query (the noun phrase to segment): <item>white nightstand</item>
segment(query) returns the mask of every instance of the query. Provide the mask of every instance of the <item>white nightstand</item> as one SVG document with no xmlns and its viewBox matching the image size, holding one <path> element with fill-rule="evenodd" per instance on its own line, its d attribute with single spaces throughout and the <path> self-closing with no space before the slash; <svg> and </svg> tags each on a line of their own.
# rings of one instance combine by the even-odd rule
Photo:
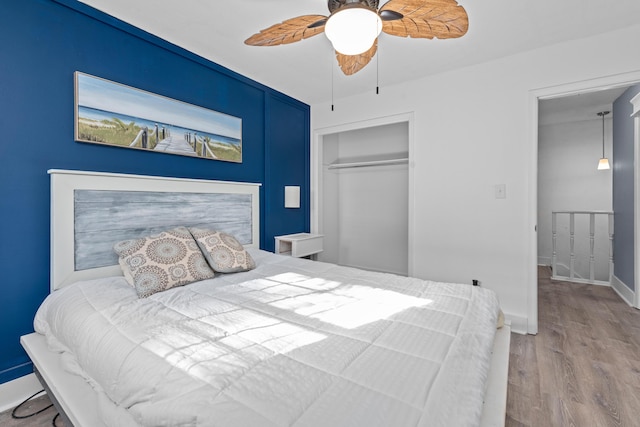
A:
<svg viewBox="0 0 640 427">
<path fill-rule="evenodd" d="M 275 253 L 295 257 L 303 257 L 319 253 L 323 251 L 323 235 L 306 233 L 298 233 L 289 235 L 275 236 Z"/>
</svg>

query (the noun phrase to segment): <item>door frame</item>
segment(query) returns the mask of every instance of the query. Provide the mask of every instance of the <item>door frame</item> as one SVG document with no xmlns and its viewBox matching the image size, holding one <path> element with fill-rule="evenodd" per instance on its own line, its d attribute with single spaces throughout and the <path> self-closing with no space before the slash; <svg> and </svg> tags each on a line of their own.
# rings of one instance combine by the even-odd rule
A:
<svg viewBox="0 0 640 427">
<path fill-rule="evenodd" d="M 528 280 L 528 310 L 527 333 L 536 334 L 538 330 L 538 305 L 537 242 L 537 210 L 538 190 L 537 186 L 538 172 L 538 104 L 540 100 L 550 99 L 614 88 L 634 85 L 640 83 L 640 70 L 632 72 L 624 73 L 540 88 L 530 90 L 528 96 L 528 107 L 529 161 L 529 168 L 528 175 L 529 179 L 528 198 L 529 211 L 528 225 L 529 235 Z M 635 211 L 635 251 L 636 255 L 635 270 L 635 299 L 637 307 L 639 293 L 638 290 L 640 262 L 637 256 L 640 252 L 639 244 L 640 240 L 639 229 L 640 213 L 637 208 L 640 201 L 639 183 L 637 178 L 639 165 L 636 161 L 634 168 L 636 172 Z M 638 160 L 639 146 L 635 145 L 636 160 Z"/>
</svg>

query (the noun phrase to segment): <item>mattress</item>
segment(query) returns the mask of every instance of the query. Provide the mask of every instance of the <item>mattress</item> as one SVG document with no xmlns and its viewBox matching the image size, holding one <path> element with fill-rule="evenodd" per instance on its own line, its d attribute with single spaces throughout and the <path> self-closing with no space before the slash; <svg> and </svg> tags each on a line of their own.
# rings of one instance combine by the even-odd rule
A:
<svg viewBox="0 0 640 427">
<path fill-rule="evenodd" d="M 255 427 L 286 426 L 478 426 L 480 421 L 499 306 L 494 291 L 468 285 L 433 282 L 249 250 L 258 267 L 250 272 L 226 274 L 140 299 L 122 276 L 75 283 L 50 294 L 40 307 L 34 321 L 36 332 L 45 335 L 49 349 L 61 353 L 65 369 L 85 378 L 99 394 L 101 415 L 106 425 Z"/>
</svg>

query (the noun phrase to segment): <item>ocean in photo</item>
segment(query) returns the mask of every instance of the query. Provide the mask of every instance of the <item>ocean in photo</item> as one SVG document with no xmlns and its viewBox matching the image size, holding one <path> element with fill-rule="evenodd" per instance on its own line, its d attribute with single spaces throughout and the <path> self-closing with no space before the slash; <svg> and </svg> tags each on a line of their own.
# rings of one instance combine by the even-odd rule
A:
<svg viewBox="0 0 640 427">
<path fill-rule="evenodd" d="M 96 121 L 117 119 L 126 124 L 133 122 L 140 127 L 147 127 L 152 130 L 157 124 L 159 128 L 165 127 L 170 130 L 172 134 L 177 134 L 196 133 L 200 137 L 208 136 L 211 140 L 228 144 L 237 145 L 241 145 L 241 140 L 239 139 L 217 134 L 213 134 L 200 131 L 196 129 L 189 129 L 167 123 L 163 123 L 132 116 L 82 106 L 78 106 L 78 119 L 82 118 Z"/>
</svg>

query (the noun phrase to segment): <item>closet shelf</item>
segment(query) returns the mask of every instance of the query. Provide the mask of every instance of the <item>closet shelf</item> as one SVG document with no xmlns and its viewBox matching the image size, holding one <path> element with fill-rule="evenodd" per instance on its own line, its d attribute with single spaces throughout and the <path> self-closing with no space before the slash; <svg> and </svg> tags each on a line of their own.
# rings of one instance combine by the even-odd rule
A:
<svg viewBox="0 0 640 427">
<path fill-rule="evenodd" d="M 382 166 L 387 165 L 408 164 L 409 160 L 408 158 L 396 158 L 394 159 L 377 160 L 365 161 L 349 162 L 341 163 L 333 163 L 328 166 L 328 170 L 329 169 L 356 168 L 357 167 Z"/>
</svg>

